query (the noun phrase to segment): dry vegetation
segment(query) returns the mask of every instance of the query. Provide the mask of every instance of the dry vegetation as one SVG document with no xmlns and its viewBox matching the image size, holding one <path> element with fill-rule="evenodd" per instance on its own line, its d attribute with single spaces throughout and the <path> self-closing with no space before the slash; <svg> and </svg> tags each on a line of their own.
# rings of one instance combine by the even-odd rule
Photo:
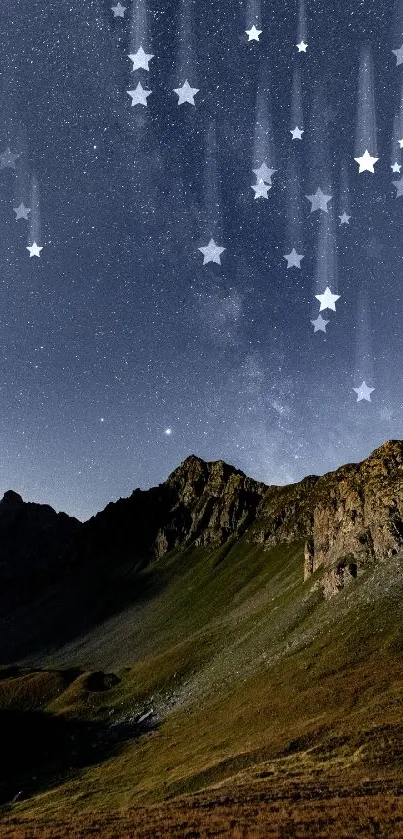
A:
<svg viewBox="0 0 403 839">
<path fill-rule="evenodd" d="M 274 787 L 265 783 L 244 788 L 215 791 L 169 804 L 128 810 L 124 813 L 90 814 L 72 819 L 56 819 L 49 822 L 28 819 L 25 823 L 19 819 L 8 819 L 0 829 L 0 835 L 6 839 L 66 839 L 85 839 L 90 836 L 100 836 L 104 839 L 164 839 L 169 836 L 178 839 L 207 839 L 211 837 L 232 837 L 236 839 L 268 839 L 272 837 L 303 839 L 310 837 L 317 839 L 342 839 L 380 837 L 387 839 L 401 839 L 403 832 L 403 800 L 398 791 L 385 793 L 382 789 L 389 783 L 385 779 L 378 783 L 344 787 L 336 784 L 296 784 L 288 789 Z"/>
<path fill-rule="evenodd" d="M 14 761 L 15 776 L 7 780 L 1 816 L 0 837 L 19 839 L 99 836 L 103 839 L 229 837 L 254 839 L 315 837 L 329 839 L 378 836 L 395 839 L 403 837 L 403 632 L 400 618 L 403 586 L 400 559 L 370 571 L 330 603 L 322 599 L 317 577 L 304 584 L 301 579 L 301 544 L 267 552 L 238 544 L 228 551 L 192 551 L 184 558 L 168 557 L 159 569 L 165 583 L 160 594 L 137 612 L 129 612 L 64 650 L 43 655 L 43 673 L 0 675 L 0 715 L 17 712 L 16 727 L 31 714 L 42 727 L 45 740 L 59 737 L 61 745 L 46 763 L 40 763 L 36 738 L 28 742 L 33 751 L 25 769 Z M 118 677 L 106 682 L 64 667 L 94 669 L 103 665 Z M 137 727 L 132 720 L 152 707 L 153 723 L 147 731 Z M 28 750 L 25 735 L 19 742 L 22 764 Z"/>
</svg>

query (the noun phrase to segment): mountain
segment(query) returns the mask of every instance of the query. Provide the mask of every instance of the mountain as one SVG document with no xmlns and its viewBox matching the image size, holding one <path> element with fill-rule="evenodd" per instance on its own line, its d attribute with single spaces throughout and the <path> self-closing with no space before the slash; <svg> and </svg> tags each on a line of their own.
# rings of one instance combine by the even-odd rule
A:
<svg viewBox="0 0 403 839">
<path fill-rule="evenodd" d="M 95 826 L 101 836 L 237 836 L 253 831 L 253 836 L 399 836 L 402 818 L 403 719 L 401 699 L 403 634 L 401 626 L 403 595 L 403 442 L 390 440 L 364 461 L 284 487 L 267 487 L 221 461 L 208 463 L 192 454 L 160 486 L 117 501 L 83 524 L 40 505 L 27 504 L 10 491 L 0 503 L 0 580 L 0 714 L 5 772 L 0 778 L 1 836 L 88 835 Z"/>
<path fill-rule="evenodd" d="M 25 582 L 29 586 L 35 575 L 50 574 L 53 565 L 63 562 L 63 556 L 67 553 L 81 522 L 63 513 L 56 513 L 50 506 L 24 502 L 19 494 L 10 490 L 5 493 L 0 503 L 0 577 L 3 586 L 17 579 L 19 584 Z"/>
</svg>

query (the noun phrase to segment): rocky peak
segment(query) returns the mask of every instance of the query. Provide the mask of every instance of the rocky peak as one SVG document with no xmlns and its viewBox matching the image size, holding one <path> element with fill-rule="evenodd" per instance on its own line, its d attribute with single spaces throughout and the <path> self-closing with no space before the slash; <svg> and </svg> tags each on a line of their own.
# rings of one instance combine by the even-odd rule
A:
<svg viewBox="0 0 403 839">
<path fill-rule="evenodd" d="M 159 487 L 144 491 L 136 490 L 131 497 L 111 504 L 83 527 L 84 555 L 103 559 L 109 564 L 111 556 L 141 566 L 173 550 L 179 550 L 192 546 L 221 545 L 230 539 L 238 539 L 247 531 L 247 539 L 269 548 L 283 542 L 305 540 L 305 579 L 323 566 L 325 591 L 329 595 L 335 593 L 370 562 L 385 559 L 397 552 L 403 544 L 403 441 L 388 441 L 361 463 L 350 464 L 323 476 L 309 476 L 295 485 L 269 487 L 248 477 L 244 473 L 221 460 L 208 462 L 193 454 L 186 458 Z"/>
<path fill-rule="evenodd" d="M 80 556 L 93 557 L 106 562 L 115 557 L 121 562 L 140 567 L 172 550 L 177 550 L 194 545 L 221 545 L 232 536 L 240 537 L 252 521 L 267 487 L 247 477 L 240 471 L 222 461 L 208 462 L 194 455 L 189 455 L 161 486 L 144 491 L 136 489 L 130 497 L 110 504 L 100 513 L 84 525 L 77 551 Z"/>
<path fill-rule="evenodd" d="M 4 493 L 3 497 L 0 502 L 1 505 L 14 505 L 19 506 L 25 504 L 22 498 L 19 494 L 12 490 L 9 490 Z"/>
<path fill-rule="evenodd" d="M 175 547 L 191 545 L 222 544 L 231 536 L 240 536 L 254 518 L 258 506 L 267 488 L 264 484 L 249 478 L 240 471 L 222 461 L 207 462 L 192 454 L 170 475 L 165 484 L 174 495 L 175 500 L 168 514 L 166 522 L 157 535 L 156 543 L 158 556 Z"/>
</svg>

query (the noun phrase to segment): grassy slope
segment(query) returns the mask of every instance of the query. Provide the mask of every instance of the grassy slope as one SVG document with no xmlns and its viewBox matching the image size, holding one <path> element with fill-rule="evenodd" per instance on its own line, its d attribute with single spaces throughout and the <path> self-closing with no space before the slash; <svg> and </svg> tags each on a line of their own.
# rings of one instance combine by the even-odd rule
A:
<svg viewBox="0 0 403 839">
<path fill-rule="evenodd" d="M 28 799 L 12 806 L 15 816 L 35 818 L 124 810 L 132 805 L 149 804 L 218 784 L 234 788 L 295 779 L 307 782 L 320 776 L 338 778 L 400 776 L 402 767 L 402 721 L 403 632 L 401 628 L 402 583 L 399 559 L 368 573 L 329 603 L 324 602 L 317 584 L 318 576 L 302 583 L 302 545 L 283 546 L 268 553 L 243 541 L 219 550 L 193 549 L 180 556 L 170 555 L 144 574 L 159 574 L 163 583 L 154 599 L 113 619 L 87 637 L 31 663 L 46 668 L 114 669 L 121 681 L 107 692 L 88 691 L 85 675 L 63 681 L 59 673 L 0 682 L 0 707 L 12 707 L 18 693 L 19 709 L 24 707 L 24 683 L 29 710 L 40 708 L 67 719 L 92 720 L 121 720 L 153 707 L 158 725 L 152 732 L 112 747 L 102 760 L 44 785 Z"/>
</svg>

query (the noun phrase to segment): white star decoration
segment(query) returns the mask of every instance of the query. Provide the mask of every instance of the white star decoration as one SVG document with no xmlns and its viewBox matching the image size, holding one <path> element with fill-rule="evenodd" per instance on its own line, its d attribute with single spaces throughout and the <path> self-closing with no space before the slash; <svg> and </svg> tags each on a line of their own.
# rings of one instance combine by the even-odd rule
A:
<svg viewBox="0 0 403 839">
<path fill-rule="evenodd" d="M 16 212 L 16 222 L 20 219 L 28 220 L 28 216 L 32 209 L 25 207 L 23 200 L 18 207 L 14 208 L 13 207 L 15 214 Z"/>
<path fill-rule="evenodd" d="M 394 181 L 392 182 L 394 186 L 395 186 L 397 191 L 396 196 L 396 198 L 401 197 L 403 196 L 403 177 L 398 181 Z"/>
<path fill-rule="evenodd" d="M 111 8 L 114 14 L 114 18 L 121 17 L 119 18 L 124 18 L 126 9 L 119 1 L 116 6 L 112 6 Z"/>
<path fill-rule="evenodd" d="M 403 44 L 399 49 L 395 50 L 392 50 L 392 52 L 396 57 L 397 61 L 396 62 L 397 67 L 403 63 Z"/>
<path fill-rule="evenodd" d="M 204 258 L 203 265 L 212 262 L 216 263 L 220 265 L 221 263 L 221 255 L 226 249 L 217 245 L 212 237 L 207 246 L 199 247 L 198 250 L 202 252 Z"/>
<path fill-rule="evenodd" d="M 311 320 L 311 323 L 314 327 L 314 333 L 321 331 L 322 332 L 326 333 L 326 326 L 328 325 L 329 321 L 324 319 L 321 314 L 319 314 L 317 319 L 315 320 Z"/>
<path fill-rule="evenodd" d="M 139 105 L 147 106 L 147 99 L 151 92 L 151 91 L 143 89 L 141 83 L 139 82 L 135 90 L 127 91 L 128 95 L 132 96 L 132 106 Z"/>
<path fill-rule="evenodd" d="M 20 154 L 11 152 L 10 146 L 7 146 L 4 152 L 0 154 L 0 169 L 10 168 L 16 169 L 15 161 L 20 157 Z"/>
<path fill-rule="evenodd" d="M 271 183 L 265 183 L 261 178 L 256 185 L 252 185 L 252 189 L 254 190 L 255 194 L 254 198 L 256 199 L 261 198 L 268 199 L 268 192 L 271 188 Z"/>
<path fill-rule="evenodd" d="M 360 157 L 354 158 L 354 159 L 359 165 L 359 174 L 366 171 L 374 173 L 374 167 L 375 163 L 379 160 L 379 158 L 371 156 L 368 150 L 365 150 L 364 154 Z"/>
<path fill-rule="evenodd" d="M 267 166 L 266 162 L 263 162 L 260 167 L 252 170 L 256 176 L 257 180 L 259 181 L 261 180 L 271 185 L 272 181 L 272 176 L 278 170 L 271 169 Z"/>
<path fill-rule="evenodd" d="M 344 214 L 339 215 L 340 222 L 340 226 L 345 224 L 349 225 L 349 223 L 351 216 L 349 215 L 345 212 L 342 213 Z"/>
<path fill-rule="evenodd" d="M 258 30 L 255 25 L 253 25 L 250 30 L 246 30 L 246 34 L 248 35 L 248 40 L 249 42 L 253 40 L 258 41 L 259 41 L 259 37 L 261 33 L 262 35 L 262 30 Z"/>
<path fill-rule="evenodd" d="M 142 46 L 140 46 L 136 53 L 131 54 L 130 53 L 128 57 L 132 60 L 133 64 L 132 71 L 133 72 L 139 69 L 143 69 L 149 72 L 149 63 L 154 56 L 153 54 L 146 54 Z"/>
<path fill-rule="evenodd" d="M 318 188 L 315 194 L 309 195 L 306 196 L 307 200 L 311 202 L 311 213 L 320 210 L 324 212 L 328 212 L 327 204 L 331 200 L 332 196 L 324 194 L 320 188 Z"/>
<path fill-rule="evenodd" d="M 301 42 L 300 42 L 296 45 L 299 52 L 306 52 L 307 50 L 307 46 L 308 46 L 302 39 Z"/>
<path fill-rule="evenodd" d="M 374 388 L 369 388 L 366 384 L 364 380 L 359 388 L 353 388 L 353 389 L 357 395 L 357 402 L 364 400 L 371 402 L 371 394 L 374 390 Z"/>
<path fill-rule="evenodd" d="M 29 250 L 30 258 L 35 257 L 40 257 L 40 253 L 43 248 L 42 246 L 38 246 L 36 242 L 33 242 L 32 246 L 27 246 L 27 247 L 28 252 Z"/>
<path fill-rule="evenodd" d="M 293 140 L 297 139 L 302 140 L 302 135 L 304 132 L 304 130 L 297 127 L 295 129 L 291 130 L 292 138 Z"/>
<path fill-rule="evenodd" d="M 402 166 L 395 162 L 391 167 L 393 173 L 400 173 Z"/>
<path fill-rule="evenodd" d="M 199 91 L 199 89 L 191 88 L 187 80 L 186 80 L 182 86 L 173 90 L 178 96 L 178 106 L 185 103 L 188 103 L 195 106 L 194 97 Z"/>
<path fill-rule="evenodd" d="M 315 295 L 316 299 L 318 299 L 320 303 L 320 311 L 327 309 L 334 311 L 336 311 L 335 305 L 336 301 L 340 298 L 340 295 L 336 295 L 332 294 L 331 290 L 327 287 L 324 293 L 320 295 Z"/>
<path fill-rule="evenodd" d="M 288 255 L 284 255 L 284 259 L 286 259 L 288 264 L 287 265 L 287 270 L 290 268 L 295 267 L 299 269 L 301 268 L 301 261 L 305 256 L 298 254 L 294 247 Z"/>
</svg>

